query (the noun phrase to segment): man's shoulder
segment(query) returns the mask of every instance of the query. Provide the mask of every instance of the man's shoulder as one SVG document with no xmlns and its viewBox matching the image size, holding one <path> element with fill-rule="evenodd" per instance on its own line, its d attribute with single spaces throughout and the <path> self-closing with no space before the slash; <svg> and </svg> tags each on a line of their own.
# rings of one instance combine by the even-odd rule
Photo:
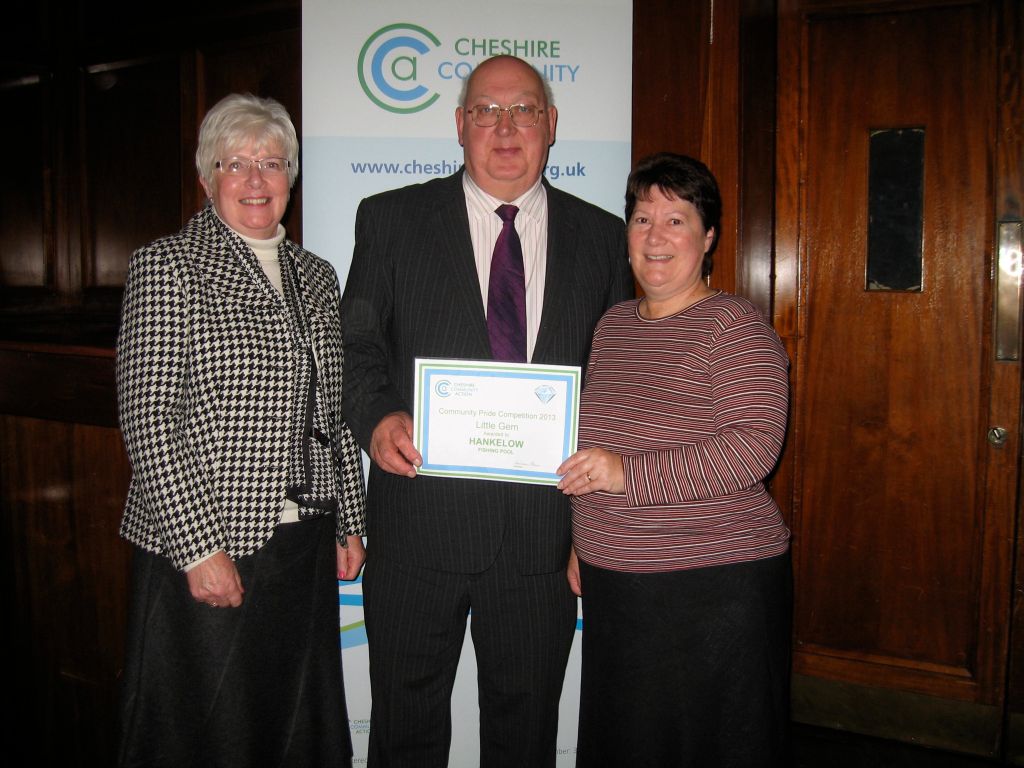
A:
<svg viewBox="0 0 1024 768">
<path fill-rule="evenodd" d="M 622 219 L 602 208 L 581 198 L 559 189 L 545 182 L 548 197 L 549 215 L 553 212 L 557 213 L 559 209 L 570 212 L 576 216 L 598 223 L 619 228 L 624 226 Z"/>
<path fill-rule="evenodd" d="M 412 206 L 433 204 L 438 201 L 447 199 L 453 196 L 462 195 L 461 172 L 452 175 L 385 191 L 364 198 L 361 205 L 367 208 L 387 208 L 399 206 Z"/>
</svg>

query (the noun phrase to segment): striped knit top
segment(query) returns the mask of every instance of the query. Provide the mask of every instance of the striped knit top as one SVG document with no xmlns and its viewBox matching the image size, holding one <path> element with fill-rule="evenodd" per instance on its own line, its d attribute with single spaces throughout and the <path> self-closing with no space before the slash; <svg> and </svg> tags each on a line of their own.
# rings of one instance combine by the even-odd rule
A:
<svg viewBox="0 0 1024 768">
<path fill-rule="evenodd" d="M 762 483 L 777 461 L 785 434 L 788 403 L 788 358 L 776 334 L 749 300 L 719 292 L 669 317 L 649 321 L 640 316 L 638 299 L 612 306 L 597 325 L 581 402 L 578 447 L 600 447 L 623 455 L 625 494 L 597 492 L 573 498 L 573 540 L 579 558 L 594 566 L 625 572 L 664 572 L 754 560 L 782 554 L 788 548 L 789 532 L 776 505 Z"/>
</svg>

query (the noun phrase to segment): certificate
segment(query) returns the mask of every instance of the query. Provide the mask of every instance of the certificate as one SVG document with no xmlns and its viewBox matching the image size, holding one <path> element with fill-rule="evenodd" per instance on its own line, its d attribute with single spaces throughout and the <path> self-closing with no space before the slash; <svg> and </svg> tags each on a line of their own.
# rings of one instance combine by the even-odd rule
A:
<svg viewBox="0 0 1024 768">
<path fill-rule="evenodd" d="M 554 470 L 576 450 L 580 378 L 580 367 L 428 358 L 415 359 L 414 441 L 424 460 L 417 472 L 426 475 L 554 485 L 561 478 Z"/>
</svg>

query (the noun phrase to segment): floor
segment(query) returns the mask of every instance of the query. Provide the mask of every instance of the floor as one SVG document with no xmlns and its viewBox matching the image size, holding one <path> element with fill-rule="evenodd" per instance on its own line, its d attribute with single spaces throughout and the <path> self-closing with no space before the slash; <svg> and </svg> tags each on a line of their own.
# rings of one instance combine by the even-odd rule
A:
<svg viewBox="0 0 1024 768">
<path fill-rule="evenodd" d="M 792 768 L 989 768 L 1003 764 L 998 761 L 974 756 L 954 754 L 927 748 L 832 730 L 804 725 L 794 724 L 792 733 L 793 749 Z"/>
</svg>

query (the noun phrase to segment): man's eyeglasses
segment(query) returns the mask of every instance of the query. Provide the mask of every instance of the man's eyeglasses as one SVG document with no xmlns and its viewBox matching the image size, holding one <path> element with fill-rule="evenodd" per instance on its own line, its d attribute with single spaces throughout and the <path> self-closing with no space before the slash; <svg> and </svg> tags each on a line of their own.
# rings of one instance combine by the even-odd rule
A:
<svg viewBox="0 0 1024 768">
<path fill-rule="evenodd" d="M 534 105 L 518 104 L 502 107 L 496 104 L 479 105 L 466 110 L 470 115 L 475 125 L 479 127 L 493 127 L 498 123 L 502 113 L 507 113 L 513 125 L 519 128 L 528 128 L 536 126 L 544 110 Z"/>
<path fill-rule="evenodd" d="M 216 162 L 215 167 L 226 174 L 240 176 L 249 174 L 254 164 L 263 175 L 276 175 L 286 173 L 290 166 L 290 160 L 280 157 L 252 158 L 232 157 Z"/>
</svg>

